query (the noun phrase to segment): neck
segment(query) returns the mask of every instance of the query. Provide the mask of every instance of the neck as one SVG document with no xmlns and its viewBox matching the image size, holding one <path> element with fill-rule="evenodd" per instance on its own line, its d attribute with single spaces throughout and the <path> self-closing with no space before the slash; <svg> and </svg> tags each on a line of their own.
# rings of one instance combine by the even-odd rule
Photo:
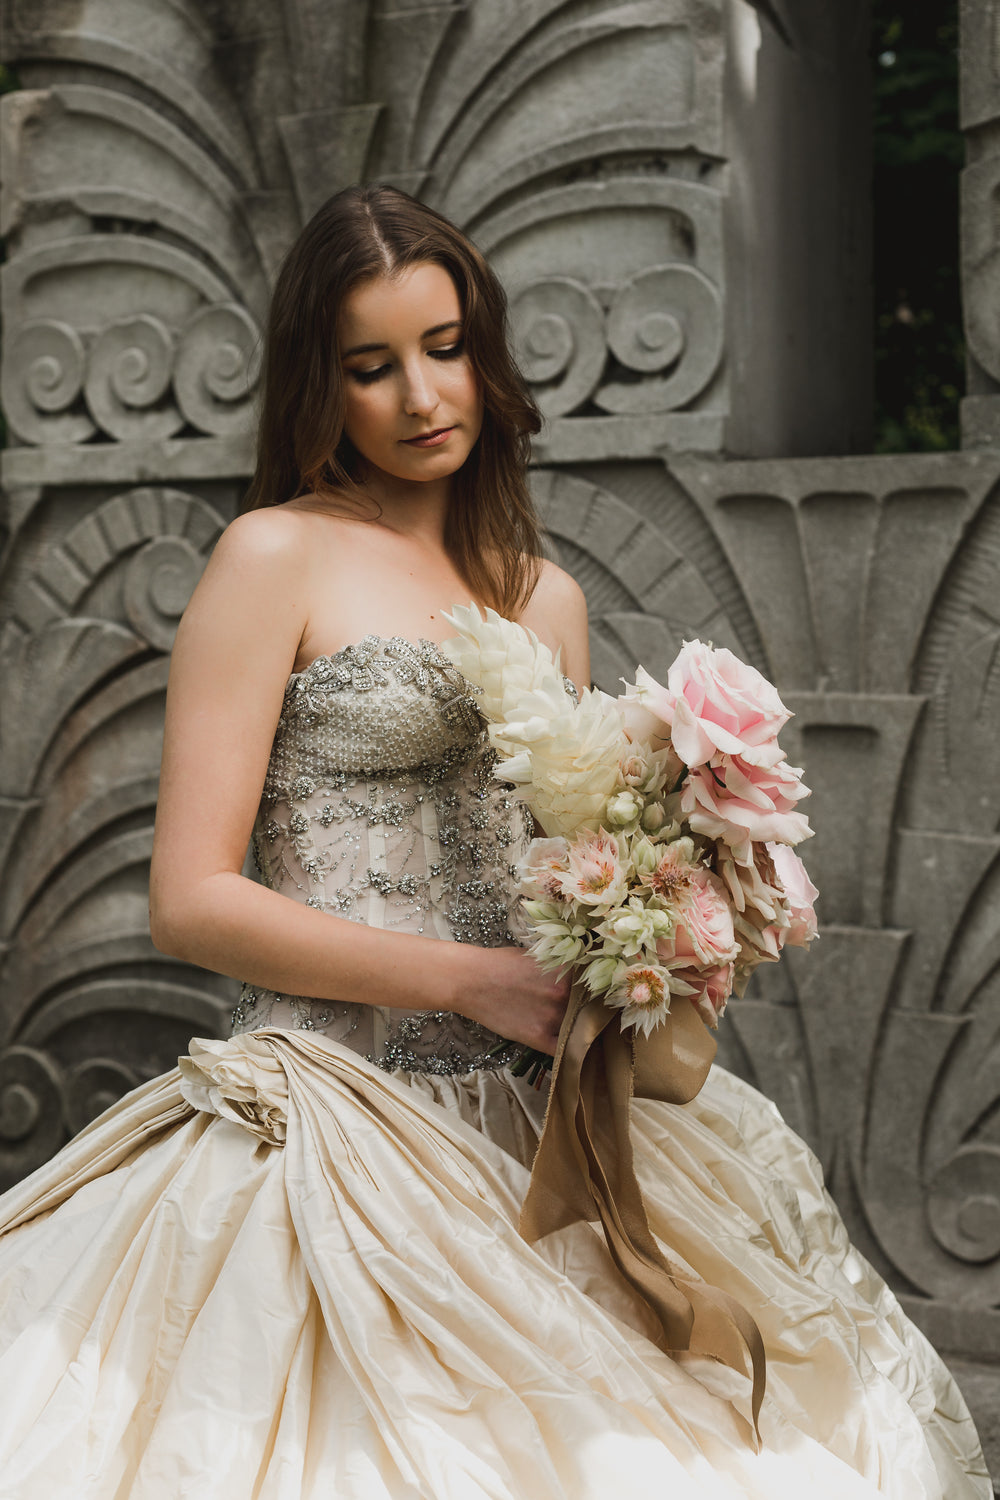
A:
<svg viewBox="0 0 1000 1500">
<path fill-rule="evenodd" d="M 452 476 L 424 483 L 414 483 L 379 472 L 362 478 L 363 489 L 381 509 L 381 523 L 400 533 L 443 545 L 447 515 L 452 493 Z"/>
</svg>

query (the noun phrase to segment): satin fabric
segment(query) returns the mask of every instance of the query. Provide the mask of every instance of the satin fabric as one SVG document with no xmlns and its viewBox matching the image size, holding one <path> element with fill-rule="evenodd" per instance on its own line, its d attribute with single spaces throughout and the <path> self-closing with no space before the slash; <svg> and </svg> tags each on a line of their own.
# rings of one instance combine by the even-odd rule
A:
<svg viewBox="0 0 1000 1500">
<path fill-rule="evenodd" d="M 764 1334 L 769 1372 L 758 1454 L 745 1441 L 748 1382 L 723 1365 L 696 1355 L 667 1356 L 655 1345 L 650 1311 L 616 1273 L 600 1234 L 578 1222 L 529 1245 L 517 1231 L 545 1097 L 505 1073 L 388 1075 L 328 1038 L 275 1030 L 196 1045 L 181 1067 L 127 1096 L 0 1202 L 0 1495 L 5 1500 L 321 1500 L 601 1500 L 634 1488 L 673 1500 L 841 1500 L 882 1495 L 899 1500 L 985 1500 L 991 1493 L 974 1430 L 953 1381 L 882 1282 L 851 1246 L 812 1156 L 763 1097 L 717 1067 L 693 1104 L 633 1103 L 636 1168 L 653 1231 L 675 1265 L 728 1291 L 750 1310 Z"/>
</svg>

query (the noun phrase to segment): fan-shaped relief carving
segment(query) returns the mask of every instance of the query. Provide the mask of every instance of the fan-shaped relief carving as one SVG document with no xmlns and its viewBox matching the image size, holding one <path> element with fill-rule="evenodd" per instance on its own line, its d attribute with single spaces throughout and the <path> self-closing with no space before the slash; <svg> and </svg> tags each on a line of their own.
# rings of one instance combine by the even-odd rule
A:
<svg viewBox="0 0 1000 1500">
<path fill-rule="evenodd" d="M 914 661 L 929 609 L 963 531 L 993 480 L 993 472 L 973 457 L 949 455 L 943 464 L 937 455 L 905 460 L 865 459 L 837 460 L 835 466 L 820 460 L 710 464 L 678 454 L 669 465 L 708 518 L 728 556 L 736 563 L 780 685 L 788 690 L 909 694 Z"/>
<path fill-rule="evenodd" d="M 990 492 L 956 553 L 949 553 L 932 609 L 928 612 L 913 670 L 914 689 L 928 696 L 928 709 L 922 721 L 909 776 L 902 814 L 906 827 L 961 831 L 975 837 L 1000 832 L 1000 606 L 996 584 L 1000 569 L 1000 491 L 995 486 L 996 469 L 991 462 L 987 471 Z"/>
<path fill-rule="evenodd" d="M 168 1066 L 188 1034 L 187 1023 L 162 1016 L 148 1035 L 120 1017 L 116 1026 L 78 1000 L 70 1039 L 51 1029 L 41 1037 L 39 1017 L 50 1012 L 68 1017 L 67 999 L 119 986 L 118 1010 L 146 1005 L 150 965 L 163 969 L 163 993 L 190 994 L 191 980 L 176 978 L 177 965 L 154 954 L 148 936 L 148 879 L 169 647 L 180 616 L 224 521 L 198 497 L 150 486 L 115 496 L 81 519 L 20 576 L 9 599 L 9 616 L 0 632 L 4 693 L 0 725 L 0 941 L 1 1043 L 14 1049 L 10 1098 L 0 1097 L 0 1163 L 17 1176 L 60 1144 L 39 1121 L 54 1088 L 61 1130 L 71 1131 L 119 1085 L 123 1088 Z M 233 985 L 204 975 L 200 981 L 215 1030 Z"/>
<path fill-rule="evenodd" d="M 227 285 L 230 297 L 244 301 L 261 317 L 267 305 L 268 262 L 251 207 L 260 190 L 253 177 L 247 180 L 218 154 L 218 137 L 206 146 L 176 118 L 173 102 L 145 100 L 101 84 L 56 82 L 47 88 L 5 96 L 0 105 L 4 118 L 8 187 L 8 233 L 13 233 L 16 249 L 18 231 L 31 224 L 36 237 L 55 208 L 88 218 L 95 233 L 105 226 L 185 247 Z"/>
<path fill-rule="evenodd" d="M 539 450 L 546 459 L 648 454 L 665 445 L 717 448 L 726 404 L 720 373 L 723 349 L 720 156 L 724 51 L 718 7 L 699 0 L 663 0 L 605 5 L 543 1 L 514 5 L 502 1 L 490 6 L 375 7 L 372 25 L 373 90 L 387 108 L 372 143 L 368 169 L 415 191 L 467 228 L 492 258 L 512 296 L 513 323 L 522 360 L 550 427 Z"/>
<path fill-rule="evenodd" d="M 64 54 L 76 58 L 79 77 L 111 47 L 130 91 L 109 87 L 106 71 L 98 83 L 76 82 L 6 96 L 2 103 L 5 136 L 8 261 L 2 273 L 6 341 L 1 393 L 15 439 L 41 446 L 96 441 L 159 441 L 184 432 L 214 436 L 250 429 L 259 355 L 259 329 L 275 261 L 295 226 L 287 187 L 270 194 L 259 180 L 250 145 L 224 88 L 214 86 L 203 96 L 158 92 L 170 74 L 162 56 L 147 55 L 123 18 L 95 14 L 93 33 L 52 25 L 56 12 L 43 4 L 19 36 L 43 82 Z M 199 16 L 176 10 L 151 22 L 151 31 L 184 32 L 176 56 L 188 55 L 195 77 L 215 66 L 215 38 Z"/>
<path fill-rule="evenodd" d="M 428 174 L 428 190 L 459 220 L 475 226 L 489 206 L 530 184 L 579 167 L 592 176 L 597 161 L 627 154 L 699 151 L 717 159 L 721 151 L 723 45 L 719 8 L 702 0 L 646 0 L 612 3 L 499 0 L 490 6 L 468 6 L 458 18 L 452 5 L 434 6 L 438 29 L 429 67 L 419 47 L 380 46 L 379 23 L 374 32 L 374 50 L 385 57 L 382 97 L 389 98 L 405 123 L 397 132 L 396 156 L 386 155 L 382 166 L 419 168 Z M 411 76 L 392 75 L 390 58 L 419 57 Z M 395 26 L 405 24 L 393 5 Z"/>
<path fill-rule="evenodd" d="M 614 493 L 566 473 L 547 469 L 533 472 L 532 491 L 547 531 L 556 543 L 561 562 L 573 573 L 587 594 L 591 625 L 592 676 L 596 683 L 610 693 L 619 693 L 621 676 L 631 677 L 639 661 L 654 675 L 663 677 L 686 636 L 699 635 L 740 649 L 740 637 L 724 606 L 706 582 L 698 568 L 672 539 L 669 526 L 656 526 Z"/>
<path fill-rule="evenodd" d="M 996 918 L 1000 896 L 1000 840 L 994 840 L 988 853 L 983 850 L 974 894 L 952 920 L 955 901 L 934 911 L 941 965 L 936 974 L 934 1010 L 921 1012 L 902 1007 L 889 1014 L 871 1076 L 869 1130 L 864 1177 L 865 1201 L 881 1246 L 912 1284 L 928 1295 L 988 1306 L 1000 1303 L 1000 930 Z M 912 834 L 906 856 L 931 870 L 929 837 L 918 846 Z M 910 999 L 901 984 L 898 995 Z"/>
<path fill-rule="evenodd" d="M 233 176 L 247 185 L 254 182 L 256 171 L 255 153 L 241 110 L 218 67 L 218 34 L 195 0 L 176 0 L 170 5 L 144 0 L 123 6 L 111 0 L 80 0 L 69 7 L 61 0 L 16 0 L 5 8 L 5 56 L 17 66 L 23 85 L 30 89 L 46 82 L 55 66 L 69 64 L 77 77 L 127 80 L 127 91 L 170 118 L 181 118 L 186 132 Z"/>
</svg>

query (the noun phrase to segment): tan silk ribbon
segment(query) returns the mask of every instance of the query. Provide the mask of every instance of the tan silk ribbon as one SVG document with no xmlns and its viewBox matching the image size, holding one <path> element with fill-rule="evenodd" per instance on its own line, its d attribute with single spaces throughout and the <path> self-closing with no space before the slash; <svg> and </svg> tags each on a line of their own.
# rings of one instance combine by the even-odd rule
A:
<svg viewBox="0 0 1000 1500">
<path fill-rule="evenodd" d="M 714 1040 L 686 997 L 675 998 L 670 1017 L 647 1038 L 622 1034 L 617 1013 L 576 983 L 573 989 L 554 1062 L 548 1107 L 520 1222 L 521 1235 L 530 1242 L 577 1220 L 600 1221 L 610 1252 L 623 1277 L 636 1289 L 660 1321 L 664 1349 L 709 1355 L 752 1379 L 753 1446 L 759 1441 L 758 1417 L 765 1387 L 765 1354 L 759 1328 L 738 1301 L 703 1281 L 675 1274 L 650 1229 L 635 1171 L 629 1121 L 632 1095 L 678 1103 L 692 1099 L 703 1085 L 716 1050 Z"/>
</svg>

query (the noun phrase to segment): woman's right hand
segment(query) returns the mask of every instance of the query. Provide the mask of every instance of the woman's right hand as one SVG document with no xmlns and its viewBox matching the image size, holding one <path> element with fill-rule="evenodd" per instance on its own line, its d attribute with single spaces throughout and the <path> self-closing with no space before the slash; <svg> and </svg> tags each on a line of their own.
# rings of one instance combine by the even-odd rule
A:
<svg viewBox="0 0 1000 1500">
<path fill-rule="evenodd" d="M 544 973 L 528 953 L 517 947 L 483 948 L 456 944 L 449 956 L 457 960 L 457 993 L 450 1008 L 502 1036 L 548 1054 L 554 1054 L 571 989 L 571 979 L 568 969 L 558 973 Z"/>
</svg>

